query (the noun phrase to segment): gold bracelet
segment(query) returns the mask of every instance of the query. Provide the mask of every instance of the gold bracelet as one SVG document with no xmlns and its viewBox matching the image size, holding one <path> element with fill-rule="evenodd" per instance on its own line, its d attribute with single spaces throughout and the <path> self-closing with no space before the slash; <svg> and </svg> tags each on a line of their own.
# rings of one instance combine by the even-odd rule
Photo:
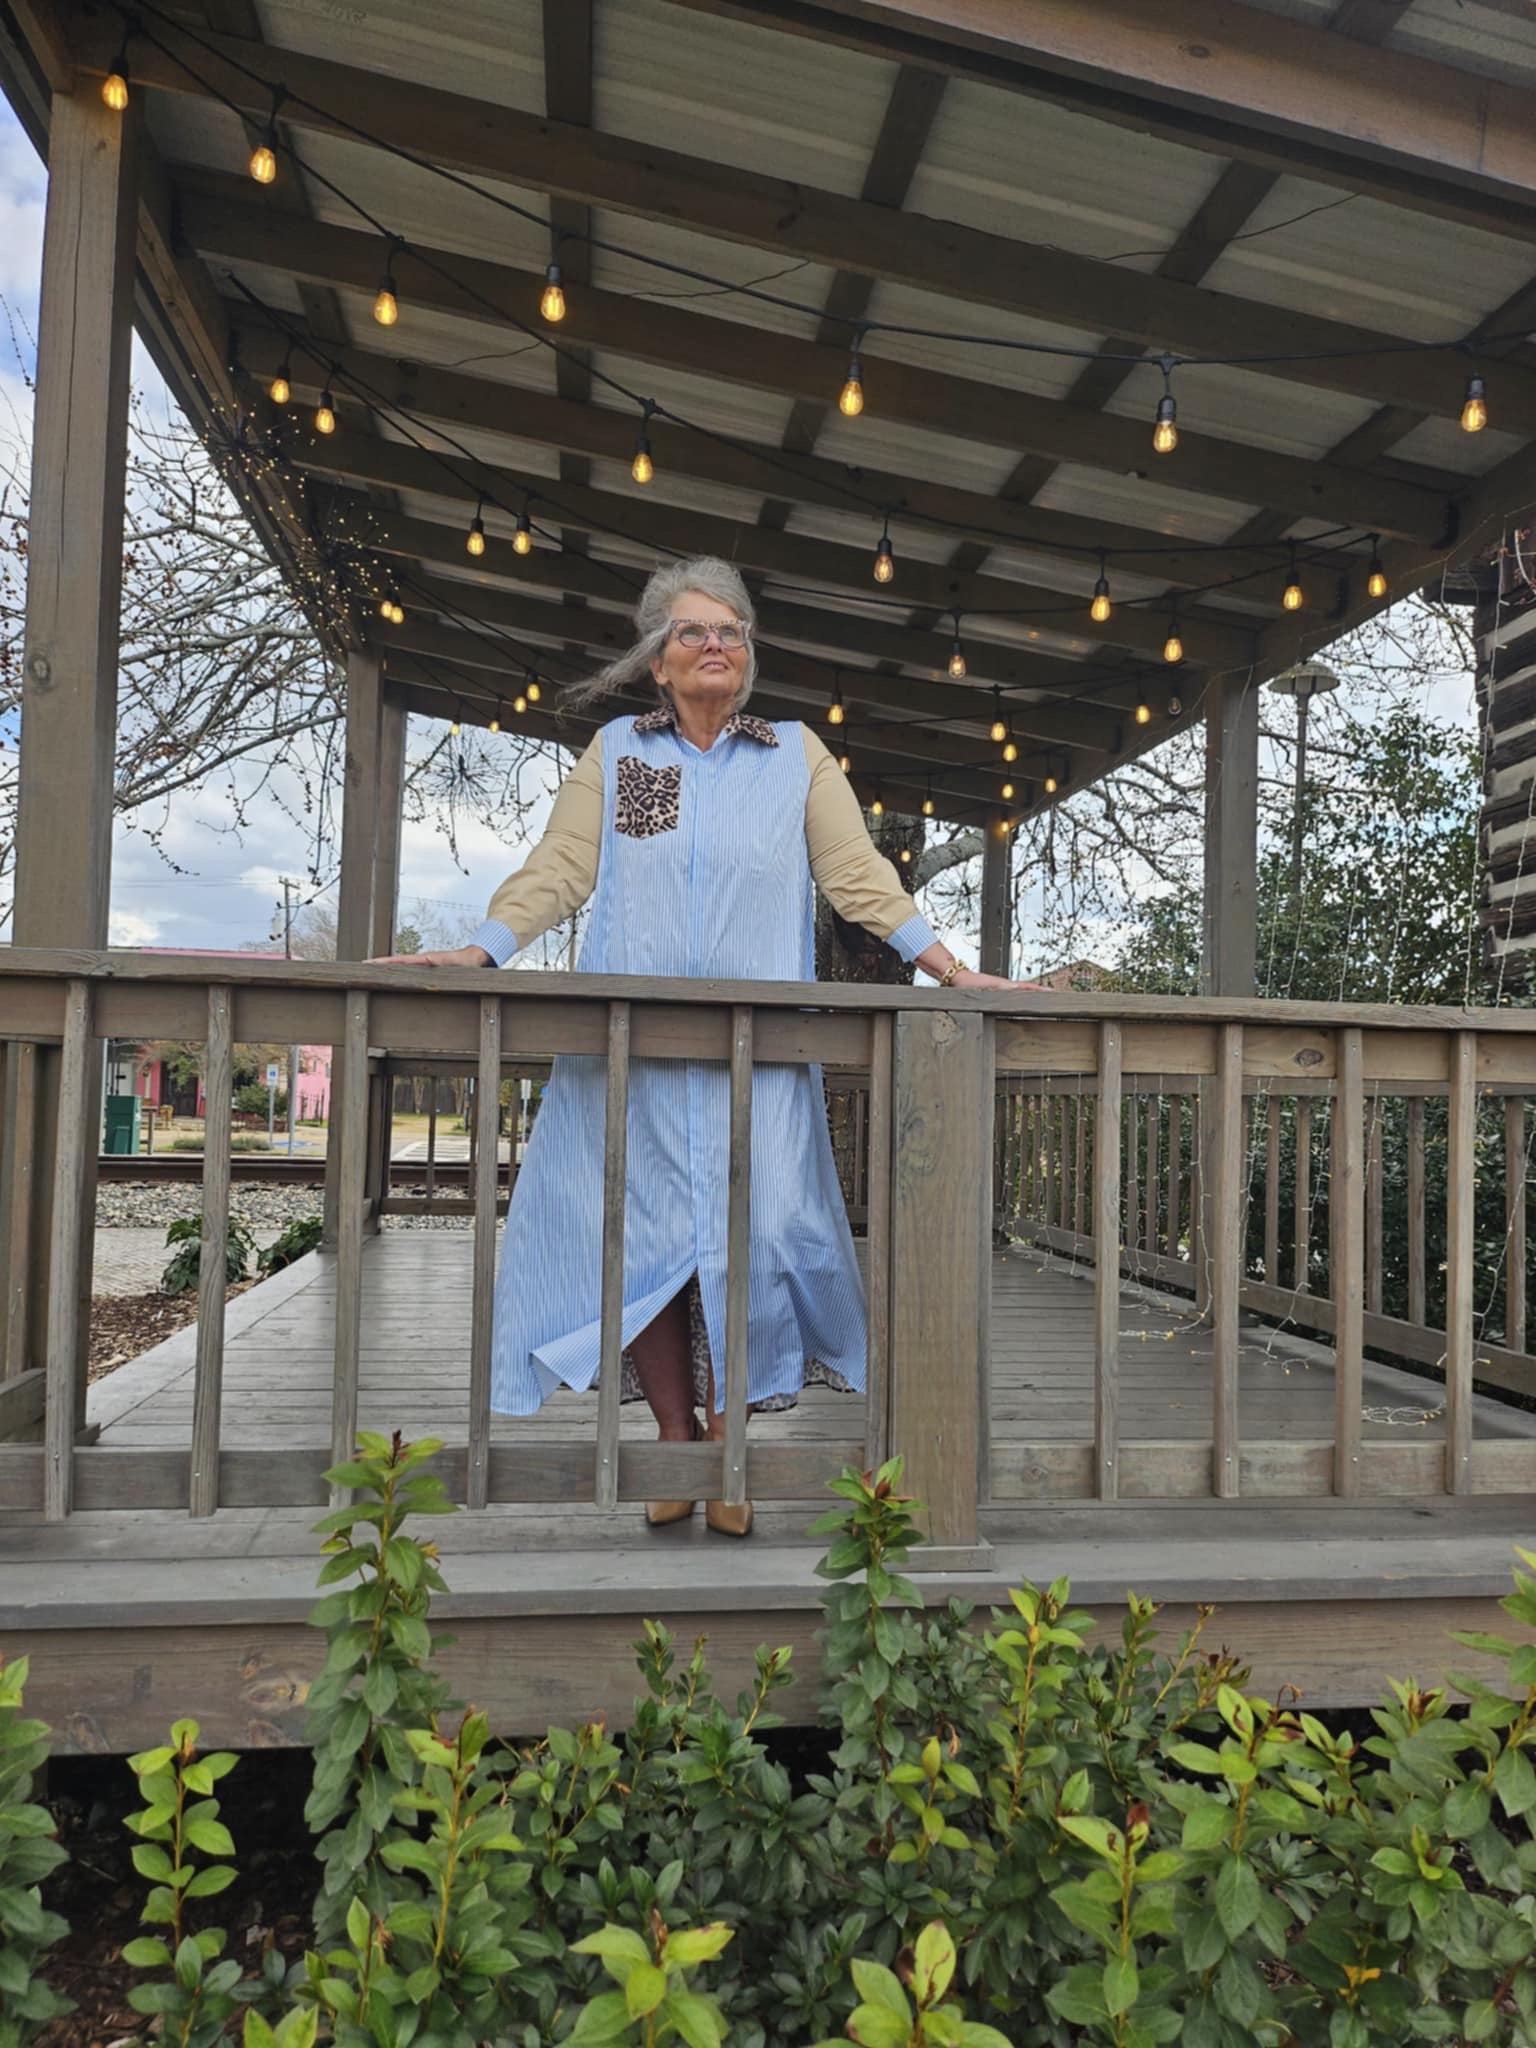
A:
<svg viewBox="0 0 1536 2048">
<path fill-rule="evenodd" d="M 941 988 L 949 987 L 963 969 L 963 964 L 957 959 L 952 958 L 951 964 L 942 976 L 938 978 L 937 986 Z"/>
</svg>

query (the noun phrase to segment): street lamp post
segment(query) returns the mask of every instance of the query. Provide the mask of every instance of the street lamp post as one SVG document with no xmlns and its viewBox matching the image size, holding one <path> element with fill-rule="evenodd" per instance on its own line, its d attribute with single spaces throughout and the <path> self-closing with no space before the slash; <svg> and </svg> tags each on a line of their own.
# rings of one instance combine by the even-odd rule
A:
<svg viewBox="0 0 1536 2048">
<path fill-rule="evenodd" d="M 1310 661 L 1296 666 L 1275 677 L 1269 686 L 1276 692 L 1294 697 L 1297 711 L 1297 739 L 1292 841 L 1291 890 L 1293 900 L 1299 907 L 1302 879 L 1302 809 L 1306 772 L 1306 754 L 1309 708 L 1313 697 L 1336 690 L 1340 680 L 1337 674 L 1320 662 Z"/>
</svg>

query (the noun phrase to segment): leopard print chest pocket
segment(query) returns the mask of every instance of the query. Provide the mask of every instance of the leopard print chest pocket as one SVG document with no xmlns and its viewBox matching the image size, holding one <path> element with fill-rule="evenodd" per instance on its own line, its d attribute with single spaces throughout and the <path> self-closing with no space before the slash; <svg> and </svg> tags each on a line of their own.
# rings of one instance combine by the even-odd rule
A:
<svg viewBox="0 0 1536 2048">
<path fill-rule="evenodd" d="M 676 830 L 680 822 L 682 764 L 656 766 L 637 756 L 619 756 L 616 765 L 614 830 L 630 839 L 645 839 Z"/>
</svg>

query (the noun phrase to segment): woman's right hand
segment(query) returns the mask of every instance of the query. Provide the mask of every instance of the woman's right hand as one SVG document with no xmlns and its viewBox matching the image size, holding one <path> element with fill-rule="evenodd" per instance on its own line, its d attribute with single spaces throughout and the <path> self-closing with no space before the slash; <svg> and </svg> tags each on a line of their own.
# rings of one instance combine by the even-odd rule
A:
<svg viewBox="0 0 1536 2048">
<path fill-rule="evenodd" d="M 459 948 L 398 955 L 374 956 L 365 964 L 394 964 L 446 968 L 461 967 L 484 968 L 494 964 L 489 953 L 477 944 L 468 944 Z"/>
</svg>

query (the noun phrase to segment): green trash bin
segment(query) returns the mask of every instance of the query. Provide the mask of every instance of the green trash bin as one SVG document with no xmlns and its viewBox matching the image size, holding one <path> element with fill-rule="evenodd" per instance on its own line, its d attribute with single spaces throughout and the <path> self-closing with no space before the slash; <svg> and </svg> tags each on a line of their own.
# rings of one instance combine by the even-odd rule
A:
<svg viewBox="0 0 1536 2048">
<path fill-rule="evenodd" d="M 108 1154 L 135 1154 L 138 1148 L 138 1122 L 140 1098 L 135 1095 L 107 1095 L 105 1103 L 104 1151 Z"/>
</svg>

